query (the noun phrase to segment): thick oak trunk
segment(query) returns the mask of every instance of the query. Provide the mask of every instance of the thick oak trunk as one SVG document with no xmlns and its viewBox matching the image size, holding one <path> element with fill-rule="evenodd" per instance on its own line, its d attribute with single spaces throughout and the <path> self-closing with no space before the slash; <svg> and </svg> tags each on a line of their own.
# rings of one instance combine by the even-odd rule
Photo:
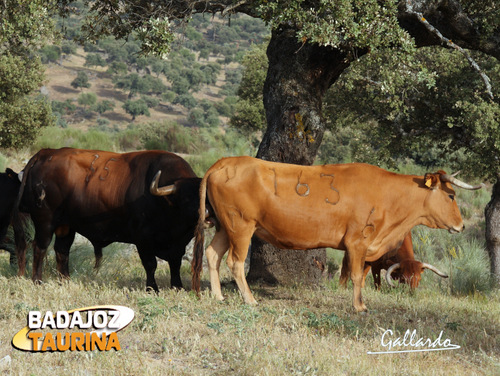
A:
<svg viewBox="0 0 500 376">
<path fill-rule="evenodd" d="M 486 230 L 486 236 L 487 248 L 490 259 L 491 267 L 491 271 L 495 279 L 497 285 L 500 285 L 500 175 L 493 187 L 491 200 L 485 208 Z"/>
<path fill-rule="evenodd" d="M 273 32 L 267 51 L 269 66 L 264 89 L 264 102 L 268 126 L 256 157 L 271 161 L 307 165 L 311 165 L 314 161 L 325 130 L 322 115 L 322 99 L 326 91 L 348 65 L 351 59 L 348 55 L 335 49 L 298 43 L 293 29 L 281 29 Z M 306 250 L 281 250 L 254 237 L 252 244 L 249 273 L 247 278 L 249 281 L 264 280 L 269 283 L 290 284 L 298 281 L 308 284 L 317 283 L 325 270 L 326 260 L 326 253 L 324 249 Z"/>
</svg>

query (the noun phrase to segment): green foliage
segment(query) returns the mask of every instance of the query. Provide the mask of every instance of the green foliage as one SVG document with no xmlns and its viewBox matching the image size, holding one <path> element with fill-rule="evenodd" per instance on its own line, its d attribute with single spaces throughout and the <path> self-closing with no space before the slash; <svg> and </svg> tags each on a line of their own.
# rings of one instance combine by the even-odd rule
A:
<svg viewBox="0 0 500 376">
<path fill-rule="evenodd" d="M 84 66 L 95 67 L 103 67 L 107 65 L 106 61 L 102 58 L 100 54 L 88 54 L 85 61 Z"/>
<path fill-rule="evenodd" d="M 239 97 L 234 109 L 234 114 L 231 118 L 231 125 L 248 133 L 252 133 L 256 131 L 265 129 L 266 125 L 265 112 L 263 102 L 263 91 L 264 83 L 267 72 L 268 62 L 266 54 L 266 44 L 254 46 L 245 56 L 242 61 L 243 68 L 243 72 L 237 93 Z"/>
<path fill-rule="evenodd" d="M 185 93 L 177 96 L 173 101 L 174 104 L 179 104 L 187 108 L 187 109 L 191 109 L 195 107 L 197 104 L 197 100 L 189 93 Z"/>
<path fill-rule="evenodd" d="M 54 34 L 53 23 L 49 16 L 46 7 L 51 4 L 40 1 L 5 1 L 0 4 L 0 66 L 0 146 L 18 148 L 30 143 L 36 136 L 40 127 L 52 124 L 54 120 L 52 116 L 50 107 L 43 98 L 32 97 L 32 93 L 40 87 L 44 79 L 42 66 L 39 58 L 32 55 L 32 50 L 38 47 Z M 33 29 L 39 26 L 39 30 Z"/>
<path fill-rule="evenodd" d="M 7 52 L 0 55 L 0 101 L 11 103 L 31 93 L 42 85 L 44 78 L 43 72 L 44 68 L 39 59 L 35 57 L 28 59 L 23 56 L 17 56 Z"/>
<path fill-rule="evenodd" d="M 48 45 L 50 46 L 45 46 L 40 49 L 39 52 L 41 56 L 42 61 L 44 64 L 57 62 L 60 58 L 61 56 L 61 52 L 62 52 L 60 47 L 55 45 Z"/>
<path fill-rule="evenodd" d="M 5 102 L 0 102 L 0 146 L 7 148 L 20 148 L 30 144 L 36 137 L 41 128 L 53 124 L 55 120 L 53 116 L 49 103 L 43 98 L 36 98 L 22 97 L 13 101 Z"/>
<path fill-rule="evenodd" d="M 115 106 L 115 102 L 108 100 L 105 100 L 101 101 L 92 106 L 92 111 L 94 111 L 100 114 L 101 115 L 108 111 L 112 111 Z"/>
<path fill-rule="evenodd" d="M 113 61 L 108 67 L 108 68 L 107 72 L 111 74 L 117 74 L 122 75 L 127 73 L 128 69 L 127 64 L 123 62 Z"/>
<path fill-rule="evenodd" d="M 77 50 L 77 46 L 76 43 L 71 40 L 64 40 L 61 45 L 61 50 L 64 54 L 68 55 L 75 54 Z"/>
<path fill-rule="evenodd" d="M 447 51 L 440 48 L 424 48 L 419 50 L 414 59 L 401 60 L 398 56 L 386 54 L 369 54 L 353 65 L 329 91 L 326 100 L 325 113 L 331 124 L 333 135 L 343 132 L 355 132 L 349 144 L 351 160 L 395 165 L 398 158 L 410 158 L 423 165 L 430 166 L 450 166 L 454 169 L 463 169 L 473 176 L 495 178 L 499 171 L 500 142 L 499 123 L 499 101 L 487 99 L 484 93 L 484 85 L 478 73 L 470 68 L 469 63 L 460 53 Z M 477 54 L 476 58 L 493 82 L 500 82 L 499 65 L 495 60 Z M 500 91 L 497 84 L 493 89 L 495 98 L 499 98 Z M 351 131 L 341 131 L 348 128 L 358 128 L 362 133 Z"/>
<path fill-rule="evenodd" d="M 191 153 L 194 151 L 193 146 L 195 142 L 195 137 L 192 131 L 188 128 L 182 126 L 174 122 L 165 122 L 161 123 L 150 123 L 138 126 L 142 148 L 149 150 L 164 150 L 181 153 Z"/>
<path fill-rule="evenodd" d="M 116 149 L 115 143 L 109 134 L 101 131 L 91 130 L 87 132 L 83 132 L 82 130 L 71 128 L 62 129 L 58 127 L 51 126 L 43 129 L 40 134 L 35 143 L 30 146 L 33 153 L 43 148 L 53 148 L 70 147 L 88 149 L 108 150 L 112 151 Z"/>
<path fill-rule="evenodd" d="M 13 55 L 25 56 L 29 55 L 30 51 L 44 45 L 55 36 L 55 25 L 51 13 L 57 2 L 50 0 L 6 0 L 0 3 L 0 53 L 2 54 L 6 51 L 10 51 Z"/>
<path fill-rule="evenodd" d="M 489 260 L 484 243 L 478 241 L 474 233 L 475 229 L 467 230 L 462 236 L 455 236 L 443 231 L 437 231 L 422 227 L 418 227 L 413 232 L 413 239 L 415 256 L 418 260 L 434 265 L 448 274 L 449 278 L 445 279 L 435 276 L 429 272 L 425 272 L 422 282 L 423 286 L 428 285 L 433 279 L 438 281 L 442 289 L 456 295 L 466 295 L 478 293 L 489 293 L 493 286 L 493 280 L 489 272 Z M 461 201 L 459 197 L 459 207 Z"/>
<path fill-rule="evenodd" d="M 264 1 L 259 4 L 263 19 L 276 29 L 284 25 L 292 25 L 297 32 L 297 38 L 303 42 L 312 42 L 324 46 L 330 46 L 349 51 L 359 48 L 369 48 L 373 51 L 377 49 L 392 46 L 398 46 L 407 50 L 411 50 L 413 46 L 412 38 L 400 27 L 396 16 L 398 3 L 393 1 L 363 0 L 325 0 L 312 4 L 299 0 L 283 0 L 270 2 Z"/>
<path fill-rule="evenodd" d="M 135 120 L 136 117 L 142 115 L 150 116 L 150 113 L 147 104 L 144 100 L 140 99 L 135 101 L 128 100 L 123 106 L 124 110 L 129 114 L 132 116 L 132 120 Z"/>
<path fill-rule="evenodd" d="M 78 98 L 78 103 L 86 107 L 90 107 L 96 104 L 97 100 L 97 95 L 94 93 L 91 92 L 87 93 L 81 93 Z"/>
<path fill-rule="evenodd" d="M 147 75 L 141 76 L 137 73 L 133 73 L 128 75 L 115 77 L 113 79 L 116 88 L 124 90 L 129 91 L 129 98 L 136 94 L 147 94 L 149 93 L 160 94 L 166 91 L 166 87 L 161 81 L 154 79 L 151 75 Z"/>
<path fill-rule="evenodd" d="M 75 88 L 76 89 L 81 88 L 79 89 L 87 88 L 91 87 L 87 73 L 83 71 L 78 71 L 77 76 L 71 83 L 71 86 Z"/>
<path fill-rule="evenodd" d="M 52 101 L 51 104 L 52 111 L 55 113 L 58 113 L 62 115 L 69 114 L 75 111 L 76 107 L 74 103 L 73 105 L 73 101 L 68 99 L 69 100 L 63 101 L 65 102 L 56 101 Z"/>
</svg>

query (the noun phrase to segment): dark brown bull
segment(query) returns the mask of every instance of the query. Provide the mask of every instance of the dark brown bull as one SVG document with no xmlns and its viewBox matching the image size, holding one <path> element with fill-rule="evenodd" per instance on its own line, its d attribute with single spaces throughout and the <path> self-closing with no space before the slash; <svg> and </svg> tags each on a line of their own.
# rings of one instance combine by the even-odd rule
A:
<svg viewBox="0 0 500 376">
<path fill-rule="evenodd" d="M 76 232 L 86 237 L 94 245 L 97 257 L 103 248 L 113 242 L 131 243 L 136 245 L 147 276 L 147 287 L 159 291 L 154 276 L 157 265 L 156 256 L 169 262 L 171 275 L 171 286 L 181 288 L 180 267 L 185 247 L 193 236 L 198 214 L 200 180 L 185 160 L 171 153 L 160 151 L 146 151 L 120 154 L 104 151 L 64 148 L 59 150 L 45 149 L 33 156 L 25 168 L 19 198 L 19 210 L 30 214 L 35 226 L 34 256 L 32 277 L 35 282 L 42 280 L 42 262 L 54 233 L 56 238 L 54 247 L 56 254 L 58 272 L 65 277 L 69 277 L 68 255 Z M 18 252 L 20 275 L 25 273 L 25 249 L 21 248 Z"/>
</svg>

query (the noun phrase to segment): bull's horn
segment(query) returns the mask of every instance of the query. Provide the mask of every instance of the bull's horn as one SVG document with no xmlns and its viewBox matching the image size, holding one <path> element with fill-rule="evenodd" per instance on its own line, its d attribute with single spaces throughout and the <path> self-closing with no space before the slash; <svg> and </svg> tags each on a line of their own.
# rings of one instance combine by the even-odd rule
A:
<svg viewBox="0 0 500 376">
<path fill-rule="evenodd" d="M 393 282 L 391 275 L 394 270 L 400 267 L 400 263 L 396 263 L 389 267 L 389 268 L 386 273 L 386 280 L 388 284 L 392 287 L 395 287 L 395 285 Z"/>
<path fill-rule="evenodd" d="M 431 264 L 423 263 L 422 264 L 422 268 L 424 268 L 428 269 L 432 271 L 441 277 L 446 278 L 448 278 L 448 275 L 444 273 L 432 265 Z"/>
<path fill-rule="evenodd" d="M 441 175 L 441 179 L 444 181 L 450 182 L 452 184 L 458 187 L 469 190 L 475 190 L 483 188 L 485 186 L 484 183 L 479 184 L 481 185 L 473 186 L 468 184 L 461 181 L 454 177 L 457 173 L 451 175 L 445 174 Z"/>
<path fill-rule="evenodd" d="M 151 184 L 150 189 L 151 194 L 158 196 L 164 196 L 169 195 L 175 193 L 176 189 L 176 185 L 170 185 L 163 187 L 158 187 L 158 185 L 161 173 L 160 169 L 155 176 Z"/>
</svg>

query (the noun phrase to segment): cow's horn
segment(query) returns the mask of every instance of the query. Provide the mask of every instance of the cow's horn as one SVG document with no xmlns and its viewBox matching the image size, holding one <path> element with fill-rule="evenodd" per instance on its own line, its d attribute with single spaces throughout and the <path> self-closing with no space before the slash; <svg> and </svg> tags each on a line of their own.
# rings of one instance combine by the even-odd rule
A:
<svg viewBox="0 0 500 376">
<path fill-rule="evenodd" d="M 392 287 L 395 287 L 395 285 L 393 282 L 391 275 L 394 271 L 396 269 L 400 267 L 400 263 L 396 263 L 389 267 L 389 268 L 386 273 L 386 280 L 388 284 Z"/>
<path fill-rule="evenodd" d="M 475 190 L 483 188 L 485 186 L 484 183 L 479 184 L 481 185 L 473 186 L 466 183 L 465 183 L 454 177 L 457 173 L 451 175 L 445 174 L 441 175 L 441 179 L 444 181 L 450 182 L 452 184 L 458 187 L 469 190 Z"/>
<path fill-rule="evenodd" d="M 444 273 L 432 265 L 431 264 L 423 263 L 422 264 L 422 268 L 424 268 L 428 269 L 432 271 L 441 277 L 446 278 L 448 278 L 448 275 Z"/>
<path fill-rule="evenodd" d="M 176 189 L 176 185 L 170 185 L 163 187 L 158 187 L 158 185 L 161 173 L 160 169 L 155 176 L 151 184 L 150 189 L 151 194 L 158 196 L 164 196 L 169 195 L 175 193 Z"/>
</svg>

